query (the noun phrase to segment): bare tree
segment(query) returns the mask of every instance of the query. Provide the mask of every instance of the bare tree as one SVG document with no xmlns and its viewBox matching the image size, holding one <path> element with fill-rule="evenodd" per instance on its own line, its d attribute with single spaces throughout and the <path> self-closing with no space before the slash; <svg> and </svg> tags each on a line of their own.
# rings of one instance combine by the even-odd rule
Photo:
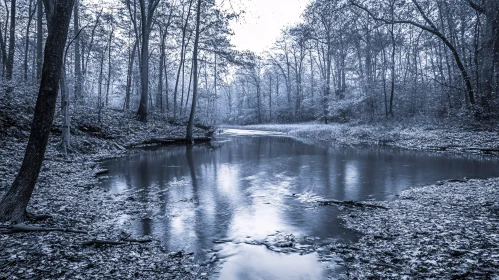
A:
<svg viewBox="0 0 499 280">
<path fill-rule="evenodd" d="M 387 24 L 409 24 L 415 26 L 432 34 L 438 37 L 448 48 L 451 52 L 460 71 L 467 90 L 467 96 L 471 104 L 475 104 L 475 100 L 474 91 L 472 86 L 470 77 L 462 61 L 460 54 L 456 48 L 444 34 L 440 32 L 436 26 L 423 10 L 420 4 L 415 0 L 411 0 L 414 5 L 421 16 L 428 25 L 421 24 L 411 20 L 390 20 L 376 16 L 374 13 L 365 7 L 357 3 L 352 0 L 351 3 L 352 5 L 361 9 L 365 11 L 375 20 L 383 22 Z"/>
<path fill-rule="evenodd" d="M 15 43 L 15 39 L 16 17 L 16 0 L 11 0 L 11 5 L 10 14 L 11 18 L 10 21 L 9 36 L 8 53 L 6 67 L 6 79 L 8 82 L 12 82 L 13 72 L 14 61 Z M 11 93 L 13 89 L 12 85 L 10 83 L 7 89 L 7 93 Z"/>
<path fill-rule="evenodd" d="M 0 202 L 0 221 L 9 221 L 18 223 L 23 221 L 26 213 L 26 209 L 32 194 L 41 168 L 54 116 L 61 69 L 65 44 L 67 38 L 69 26 L 74 0 L 44 0 L 47 9 L 48 35 L 45 48 L 44 62 L 41 81 L 32 124 L 31 131 L 22 165 L 18 174 L 8 191 Z"/>
<path fill-rule="evenodd" d="M 200 27 L 201 7 L 202 1 L 198 0 L 197 4 L 196 25 L 194 47 L 193 54 L 193 70 L 192 68 L 193 74 L 193 88 L 192 103 L 189 120 L 187 126 L 186 134 L 186 138 L 188 142 L 193 142 L 193 130 L 194 122 L 196 107 L 198 87 L 198 49 L 199 43 Z"/>
<path fill-rule="evenodd" d="M 138 120 L 143 121 L 147 121 L 148 108 L 148 104 L 149 72 L 149 39 L 152 26 L 154 13 L 160 1 L 161 0 L 139 0 L 141 20 L 141 58 L 140 65 L 141 87 L 141 96 L 138 110 L 137 115 Z"/>
</svg>

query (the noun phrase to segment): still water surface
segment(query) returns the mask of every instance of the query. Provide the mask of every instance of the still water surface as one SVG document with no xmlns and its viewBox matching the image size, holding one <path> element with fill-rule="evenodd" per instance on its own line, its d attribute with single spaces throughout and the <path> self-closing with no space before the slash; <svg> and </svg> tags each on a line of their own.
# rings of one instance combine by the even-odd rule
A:
<svg viewBox="0 0 499 280">
<path fill-rule="evenodd" d="M 227 130 L 213 145 L 173 146 L 142 151 L 138 154 L 105 161 L 110 176 L 101 183 L 119 197 L 133 196 L 143 202 L 154 202 L 158 207 L 145 207 L 143 213 L 121 217 L 123 228 L 137 236 L 151 235 L 165 244 L 169 250 L 193 252 L 199 261 L 216 266 L 212 279 L 320 279 L 335 278 L 341 271 L 341 261 L 327 253 L 326 243 L 340 241 L 354 241 L 357 237 L 355 233 L 343 227 L 337 215 L 344 211 L 332 206 L 318 206 L 314 201 L 321 199 L 352 200 L 392 200 L 405 189 L 434 183 L 439 180 L 455 178 L 480 178 L 499 176 L 499 162 L 486 157 L 464 157 L 378 147 L 374 148 L 336 146 L 321 142 L 306 142 L 278 134 L 251 131 Z"/>
</svg>

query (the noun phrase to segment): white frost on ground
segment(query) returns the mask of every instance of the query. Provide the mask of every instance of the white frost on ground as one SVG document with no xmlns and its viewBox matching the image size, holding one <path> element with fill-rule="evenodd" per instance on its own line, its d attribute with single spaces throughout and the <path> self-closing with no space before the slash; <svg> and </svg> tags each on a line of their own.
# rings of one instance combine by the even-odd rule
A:
<svg viewBox="0 0 499 280">
<path fill-rule="evenodd" d="M 253 125 L 238 127 L 240 129 L 263 130 L 279 132 L 285 133 L 291 136 L 302 138 L 309 138 L 334 142 L 339 144 L 354 145 L 360 144 L 375 145 L 385 145 L 410 149 L 442 151 L 450 152 L 465 153 L 499 154 L 499 126 L 476 128 L 460 126 L 446 125 L 425 125 L 407 126 L 395 123 L 369 124 L 330 124 L 304 123 L 302 124 L 283 124 Z"/>
</svg>

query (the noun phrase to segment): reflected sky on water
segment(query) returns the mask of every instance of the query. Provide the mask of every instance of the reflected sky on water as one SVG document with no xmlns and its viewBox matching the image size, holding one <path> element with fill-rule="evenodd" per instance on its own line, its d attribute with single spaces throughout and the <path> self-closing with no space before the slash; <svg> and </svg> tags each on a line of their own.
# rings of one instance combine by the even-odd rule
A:
<svg viewBox="0 0 499 280">
<path fill-rule="evenodd" d="M 278 134 L 263 132 L 239 133 L 235 130 L 220 136 L 212 145 L 172 146 L 141 151 L 136 154 L 106 161 L 105 165 L 109 170 L 109 177 L 102 180 L 102 184 L 119 197 L 132 197 L 142 202 L 156 202 L 160 206 L 151 211 L 144 203 L 144 213 L 122 217 L 123 227 L 137 236 L 150 235 L 162 241 L 169 250 L 193 252 L 201 262 L 215 261 L 220 266 L 213 278 L 228 279 L 320 279 L 339 274 L 341 268 L 325 254 L 315 252 L 305 254 L 293 253 L 287 254 L 271 251 L 261 244 L 273 239 L 277 235 L 289 235 L 295 238 L 297 246 L 314 246 L 319 249 L 323 245 L 336 240 L 351 241 L 357 238 L 355 233 L 343 227 L 337 215 L 342 211 L 335 207 L 317 207 L 313 201 L 321 199 L 352 200 L 390 200 L 406 188 L 428 185 L 440 180 L 455 178 L 483 178 L 499 175 L 498 161 L 485 157 L 464 157 L 378 147 L 374 148 L 336 146 L 322 142 L 305 142 Z M 301 240 L 314 240 L 307 244 L 302 244 Z"/>
</svg>

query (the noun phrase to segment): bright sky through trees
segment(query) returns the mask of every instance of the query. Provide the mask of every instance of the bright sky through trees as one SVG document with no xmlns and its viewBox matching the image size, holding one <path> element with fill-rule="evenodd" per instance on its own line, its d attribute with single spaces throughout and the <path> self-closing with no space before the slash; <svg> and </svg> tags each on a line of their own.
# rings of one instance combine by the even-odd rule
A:
<svg viewBox="0 0 499 280">
<path fill-rule="evenodd" d="M 310 0 L 230 0 L 223 0 L 227 6 L 232 5 L 234 10 L 241 10 L 246 11 L 238 22 L 234 22 L 230 25 L 235 34 L 232 39 L 232 42 L 238 50 L 250 50 L 259 53 L 264 51 L 270 48 L 280 34 L 281 29 L 292 25 L 300 20 L 300 16 L 309 1 Z"/>
</svg>

